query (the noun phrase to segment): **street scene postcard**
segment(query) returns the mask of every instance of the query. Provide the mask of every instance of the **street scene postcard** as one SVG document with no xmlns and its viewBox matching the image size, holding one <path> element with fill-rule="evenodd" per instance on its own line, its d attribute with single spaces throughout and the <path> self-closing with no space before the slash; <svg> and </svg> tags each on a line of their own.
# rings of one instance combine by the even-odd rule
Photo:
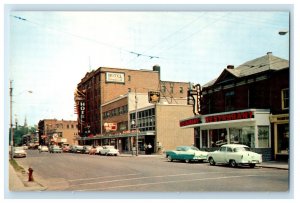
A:
<svg viewBox="0 0 300 203">
<path fill-rule="evenodd" d="M 193 196 L 211 198 L 213 193 L 219 194 L 218 199 L 227 194 L 243 193 L 243 198 L 254 198 L 253 191 L 266 198 L 278 193 L 290 198 L 291 186 L 290 156 L 292 152 L 290 128 L 290 74 L 293 70 L 290 61 L 291 14 L 289 6 L 268 11 L 263 5 L 261 10 L 254 9 L 247 11 L 211 11 L 198 9 L 192 11 L 148 10 L 123 11 L 111 9 L 107 11 L 48 11 L 11 9 L 6 14 L 7 25 L 6 30 L 6 85 L 7 129 L 6 139 L 7 181 L 8 191 L 16 195 L 25 192 L 44 199 L 44 194 L 55 195 L 47 192 L 63 192 L 74 197 L 90 192 L 98 197 L 113 198 L 114 194 L 127 194 L 129 198 L 147 198 L 149 194 Z"/>
</svg>

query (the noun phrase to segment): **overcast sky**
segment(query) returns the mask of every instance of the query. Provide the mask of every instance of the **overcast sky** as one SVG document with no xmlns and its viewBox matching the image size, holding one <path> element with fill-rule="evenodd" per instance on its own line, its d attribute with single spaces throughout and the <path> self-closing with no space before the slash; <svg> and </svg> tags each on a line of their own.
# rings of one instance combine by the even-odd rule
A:
<svg viewBox="0 0 300 203">
<path fill-rule="evenodd" d="M 19 11 L 9 13 L 8 20 L 8 70 L 6 71 L 8 80 L 13 80 L 14 95 L 13 112 L 19 123 L 23 126 L 25 116 L 30 125 L 37 124 L 39 120 L 56 118 L 75 121 L 73 93 L 77 85 L 87 72 L 102 66 L 133 69 L 152 69 L 153 65 L 157 64 L 161 65 L 161 80 L 199 83 L 203 85 L 217 77 L 228 64 L 236 66 L 248 61 L 262 56 L 269 52 L 278 57 L 289 59 L 289 35 L 278 35 L 279 30 L 289 30 L 289 12 L 234 12 L 139 12 L 23 12 Z M 33 93 L 28 93 L 29 89 Z"/>
</svg>

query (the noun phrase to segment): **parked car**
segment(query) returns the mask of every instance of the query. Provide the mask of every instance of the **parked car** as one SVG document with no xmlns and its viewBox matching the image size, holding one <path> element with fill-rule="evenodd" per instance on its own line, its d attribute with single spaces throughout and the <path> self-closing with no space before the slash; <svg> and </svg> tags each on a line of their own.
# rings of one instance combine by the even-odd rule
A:
<svg viewBox="0 0 300 203">
<path fill-rule="evenodd" d="M 188 163 L 192 161 L 197 161 L 202 162 L 207 159 L 208 152 L 204 151 L 200 151 L 197 147 L 191 146 L 179 146 L 174 150 L 167 150 L 166 153 L 166 158 L 170 161 L 177 160 L 184 161 L 187 163 Z"/>
<path fill-rule="evenodd" d="M 14 152 L 13 157 L 16 158 L 20 158 L 28 156 L 27 155 L 26 151 L 22 148 L 24 147 L 14 147 L 13 150 L 13 154 Z"/>
<path fill-rule="evenodd" d="M 111 155 L 118 156 L 119 154 L 119 150 L 117 149 L 113 146 L 103 146 L 102 150 L 101 148 L 100 151 L 100 155 Z"/>
<path fill-rule="evenodd" d="M 28 149 L 28 146 L 27 145 L 23 145 L 23 149 L 26 150 Z"/>
<path fill-rule="evenodd" d="M 71 152 L 74 153 L 82 153 L 83 149 L 83 146 L 79 145 L 73 145 L 71 148 Z"/>
<path fill-rule="evenodd" d="M 62 151 L 65 152 L 69 152 L 70 150 L 70 146 L 66 145 L 65 144 L 62 148 Z"/>
<path fill-rule="evenodd" d="M 54 145 L 50 146 L 50 153 L 62 153 L 62 148 L 57 145 Z"/>
<path fill-rule="evenodd" d="M 92 146 L 87 145 L 83 146 L 82 154 L 83 153 L 88 154 L 92 148 Z"/>
<path fill-rule="evenodd" d="M 100 150 L 104 149 L 103 148 L 102 146 L 96 146 L 96 154 L 99 154 L 100 156 Z"/>
<path fill-rule="evenodd" d="M 249 147 L 245 145 L 239 144 L 226 144 L 221 146 L 219 150 L 212 152 L 211 151 L 208 155 L 208 160 L 210 164 L 210 165 L 221 164 L 228 164 L 232 167 L 236 167 L 239 165 L 248 165 L 252 168 L 254 168 L 256 164 L 258 164 L 262 162 L 262 155 L 251 151 Z"/>
<path fill-rule="evenodd" d="M 49 150 L 48 146 L 41 146 L 39 149 L 40 152 L 49 152 Z"/>
</svg>

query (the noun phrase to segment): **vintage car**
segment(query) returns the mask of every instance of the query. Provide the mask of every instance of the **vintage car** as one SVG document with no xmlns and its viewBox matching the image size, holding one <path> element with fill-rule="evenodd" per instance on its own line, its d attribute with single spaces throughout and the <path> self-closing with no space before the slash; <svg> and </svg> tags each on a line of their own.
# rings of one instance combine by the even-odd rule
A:
<svg viewBox="0 0 300 203">
<path fill-rule="evenodd" d="M 62 153 L 62 148 L 57 145 L 51 145 L 50 148 L 49 152 L 52 153 Z"/>
<path fill-rule="evenodd" d="M 200 151 L 197 147 L 191 146 L 179 146 L 175 148 L 177 149 L 175 150 L 168 150 L 164 153 L 166 153 L 166 157 L 169 161 L 178 160 L 184 161 L 187 163 L 188 163 L 192 161 L 197 161 L 202 162 L 205 160 L 207 160 L 207 156 L 208 152 L 202 151 Z"/>
<path fill-rule="evenodd" d="M 48 146 L 43 146 L 39 147 L 39 152 L 49 152 L 49 150 Z"/>
<path fill-rule="evenodd" d="M 16 158 L 20 158 L 28 156 L 27 155 L 26 151 L 22 148 L 24 147 L 14 147 L 13 150 L 13 157 Z"/>
<path fill-rule="evenodd" d="M 221 146 L 219 150 L 213 152 L 209 152 L 207 159 L 210 164 L 210 165 L 221 164 L 228 164 L 232 167 L 236 167 L 239 165 L 247 165 L 251 167 L 252 168 L 254 168 L 256 164 L 258 164 L 262 162 L 262 155 L 251 151 L 249 147 L 245 145 L 239 144 L 226 144 Z"/>
<path fill-rule="evenodd" d="M 102 147 L 104 148 L 100 149 L 99 154 L 102 155 L 111 155 L 118 156 L 119 154 L 119 150 L 117 149 L 113 146 L 104 146 Z"/>
</svg>

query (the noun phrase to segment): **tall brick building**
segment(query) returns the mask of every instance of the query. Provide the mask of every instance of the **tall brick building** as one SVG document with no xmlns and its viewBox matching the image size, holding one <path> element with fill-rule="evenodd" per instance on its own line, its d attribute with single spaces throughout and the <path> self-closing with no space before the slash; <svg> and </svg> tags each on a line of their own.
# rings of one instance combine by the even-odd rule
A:
<svg viewBox="0 0 300 203">
<path fill-rule="evenodd" d="M 104 144 L 101 142 L 106 142 L 104 138 L 108 133 L 106 127 L 114 123 L 116 124 L 116 128 L 114 134 L 121 133 L 125 131 L 132 130 L 130 125 L 129 112 L 142 108 L 153 106 L 148 100 L 149 99 L 148 94 L 152 91 L 160 93 L 160 104 L 169 104 L 186 105 L 187 91 L 189 87 L 189 83 L 185 82 L 161 81 L 160 78 L 160 66 L 154 66 L 152 70 L 135 70 L 115 68 L 101 67 L 96 70 L 87 73 L 78 85 L 75 94 L 76 110 L 78 114 L 79 133 L 83 138 L 79 140 L 84 144 Z M 98 139 L 94 136 L 102 136 L 102 139 Z"/>
<path fill-rule="evenodd" d="M 275 56 L 270 52 L 266 55 L 247 62 L 241 65 L 236 68 L 230 65 L 221 73 L 219 77 L 203 86 L 202 90 L 201 109 L 201 115 L 191 118 L 182 120 L 182 127 L 186 128 L 191 127 L 195 129 L 195 135 L 198 140 L 197 145 L 201 148 L 213 148 L 225 143 L 240 143 L 245 144 L 257 151 L 263 154 L 264 160 L 277 159 L 288 159 L 289 149 L 289 61 Z"/>
</svg>

